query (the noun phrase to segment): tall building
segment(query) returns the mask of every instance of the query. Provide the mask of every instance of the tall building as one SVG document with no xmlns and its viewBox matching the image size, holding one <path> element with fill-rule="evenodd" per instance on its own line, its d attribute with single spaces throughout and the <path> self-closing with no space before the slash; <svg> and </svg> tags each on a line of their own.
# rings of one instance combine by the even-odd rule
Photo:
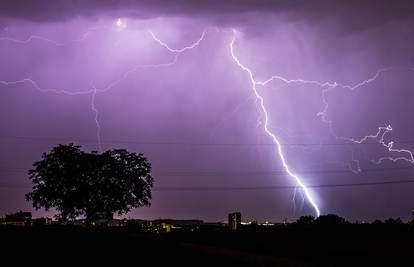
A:
<svg viewBox="0 0 414 267">
<path fill-rule="evenodd" d="M 240 227 L 241 223 L 241 213 L 239 212 L 233 212 L 235 213 L 230 213 L 228 219 L 228 223 L 230 230 L 236 230 Z"/>
</svg>

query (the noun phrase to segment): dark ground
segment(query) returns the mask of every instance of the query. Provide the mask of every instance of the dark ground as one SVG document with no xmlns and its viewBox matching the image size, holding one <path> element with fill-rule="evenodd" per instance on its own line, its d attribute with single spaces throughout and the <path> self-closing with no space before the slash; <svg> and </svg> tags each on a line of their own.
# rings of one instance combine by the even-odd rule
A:
<svg viewBox="0 0 414 267">
<path fill-rule="evenodd" d="M 321 226 L 315 227 L 303 226 L 265 227 L 245 227 L 238 231 L 230 231 L 223 229 L 202 229 L 192 232 L 188 231 L 154 234 L 126 228 L 88 228 L 64 226 L 22 227 L 0 226 L 0 253 L 2 262 L 28 263 L 35 266 L 42 264 L 59 266 L 71 264 L 96 266 L 102 264 L 119 266 L 125 264 L 137 266 L 204 266 L 361 266 L 412 266 L 414 246 L 414 227 L 405 224 L 395 225 L 361 225 L 343 225 L 332 227 Z"/>
</svg>

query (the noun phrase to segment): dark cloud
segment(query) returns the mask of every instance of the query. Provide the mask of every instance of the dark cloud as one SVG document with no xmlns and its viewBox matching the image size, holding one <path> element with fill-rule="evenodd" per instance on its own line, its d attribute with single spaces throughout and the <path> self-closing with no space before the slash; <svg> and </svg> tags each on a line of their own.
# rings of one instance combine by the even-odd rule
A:
<svg viewBox="0 0 414 267">
<path fill-rule="evenodd" d="M 127 15 L 142 18 L 156 17 L 164 15 L 171 16 L 204 16 L 222 21 L 233 22 L 241 19 L 240 15 L 247 13 L 257 13 L 255 12 L 274 14 L 280 13 L 289 14 L 299 19 L 310 19 L 317 20 L 329 17 L 335 17 L 346 22 L 351 28 L 356 28 L 385 23 L 391 20 L 411 19 L 414 9 L 414 2 L 409 0 L 397 0 L 393 1 L 383 0 L 365 0 L 353 1 L 341 0 L 337 1 L 323 0 L 297 0 L 293 1 L 279 0 L 209 0 L 205 1 L 183 0 L 122 0 L 118 1 L 112 0 L 28 0 L 24 1 L 4 0 L 0 2 L 0 17 L 14 18 L 40 22 L 61 21 L 80 17 L 95 18 L 105 14 L 112 16 Z"/>
</svg>

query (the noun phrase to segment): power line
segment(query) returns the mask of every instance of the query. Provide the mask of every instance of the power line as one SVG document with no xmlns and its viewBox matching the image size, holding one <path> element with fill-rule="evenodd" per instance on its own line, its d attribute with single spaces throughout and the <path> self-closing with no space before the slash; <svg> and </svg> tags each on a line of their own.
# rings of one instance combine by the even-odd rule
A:
<svg viewBox="0 0 414 267">
<path fill-rule="evenodd" d="M 287 176 L 286 171 L 284 170 L 279 170 L 275 171 L 258 171 L 253 172 L 249 171 L 243 172 L 165 172 L 155 173 L 154 176 L 158 175 L 163 176 L 252 176 L 256 175 L 269 176 L 278 176 L 280 175 Z M 350 170 L 299 170 L 294 172 L 298 174 L 347 174 L 354 173 Z M 403 167 L 399 168 L 385 168 L 369 169 L 365 169 L 359 173 L 369 172 L 392 171 L 400 171 L 409 170 L 414 171 L 414 167 Z"/>
<path fill-rule="evenodd" d="M 185 142 L 145 142 L 139 141 L 117 140 L 113 140 L 102 140 L 101 143 L 114 144 L 129 144 L 144 145 L 167 146 L 213 146 L 231 146 L 229 147 L 238 146 L 277 146 L 273 143 L 209 143 L 193 142 L 189 143 Z M 32 141 L 42 141 L 47 142 L 51 141 L 60 142 L 76 142 L 89 143 L 96 144 L 97 140 L 87 139 L 79 139 L 57 138 L 44 138 L 17 136 L 0 136 L 0 139 L 10 139 Z M 356 143 L 350 142 L 348 143 L 282 143 L 282 146 L 348 146 L 373 145 L 382 145 L 378 142 L 374 142 Z M 405 140 L 407 141 L 395 141 L 394 144 L 414 144 L 414 141 Z"/>
<path fill-rule="evenodd" d="M 154 188 L 154 191 L 248 191 L 253 190 L 251 191 L 262 190 L 280 190 L 295 189 L 300 188 L 297 186 L 285 185 L 287 186 L 260 186 L 238 187 L 162 187 Z M 382 185 L 399 184 L 405 184 L 414 183 L 414 178 L 409 180 L 385 181 L 372 182 L 358 183 L 345 183 L 327 184 L 311 185 L 307 185 L 308 188 L 324 188 L 347 187 L 372 186 Z"/>
<path fill-rule="evenodd" d="M 225 177 L 230 176 L 281 176 L 283 177 L 287 175 L 285 170 L 276 170 L 274 171 L 246 171 L 242 172 L 224 171 L 210 171 L 206 172 L 200 171 L 165 171 L 155 172 L 151 174 L 154 176 L 165 176 L 170 177 L 183 176 L 181 177 L 196 176 L 208 177 L 211 176 L 221 176 Z M 348 174 L 355 173 L 350 170 L 346 170 L 295 170 L 295 173 L 300 174 Z M 397 168 L 384 168 L 366 169 L 360 170 L 362 171 L 356 174 L 362 174 L 368 172 L 400 171 L 414 171 L 414 167 L 401 167 Z M 13 169 L 14 168 L 2 169 L 0 167 L 0 172 L 23 173 L 27 174 L 28 170 L 19 168 Z"/>
<path fill-rule="evenodd" d="M 226 187 L 222 186 L 216 187 L 173 187 L 167 186 L 161 187 L 154 187 L 152 191 L 192 191 L 190 192 L 199 191 L 247 191 L 270 190 L 278 190 L 297 189 L 299 186 L 286 185 L 282 186 L 246 186 Z M 372 182 L 356 183 L 337 183 L 329 184 L 309 185 L 306 187 L 313 188 L 325 188 L 348 187 L 354 187 L 377 186 L 381 185 L 404 184 L 409 184 L 414 183 L 414 179 L 404 179 L 406 180 L 383 181 Z M 4 184 L 0 184 L 0 188 L 31 188 L 31 185 L 15 184 L 6 184 L 2 183 Z"/>
</svg>

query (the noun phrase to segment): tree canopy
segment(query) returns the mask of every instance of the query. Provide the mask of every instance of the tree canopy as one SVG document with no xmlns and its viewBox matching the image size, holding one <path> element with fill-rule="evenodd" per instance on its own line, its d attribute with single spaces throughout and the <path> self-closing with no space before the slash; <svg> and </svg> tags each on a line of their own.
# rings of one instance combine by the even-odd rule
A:
<svg viewBox="0 0 414 267">
<path fill-rule="evenodd" d="M 151 188 L 153 184 L 153 178 L 151 174 L 151 163 L 141 154 L 131 153 L 123 149 L 110 150 L 100 153 L 94 151 L 90 153 L 82 151 L 80 146 L 71 144 L 55 146 L 49 153 L 44 153 L 41 160 L 33 164 L 33 169 L 29 170 L 29 177 L 33 184 L 32 192 L 26 194 L 26 199 L 33 202 L 33 206 L 38 210 L 43 207 L 47 210 L 54 207 L 58 212 L 58 217 L 64 219 L 73 219 L 82 215 L 91 220 L 102 218 L 109 219 L 116 213 L 120 215 L 128 212 L 133 208 L 150 205 L 151 193 Z"/>
</svg>

